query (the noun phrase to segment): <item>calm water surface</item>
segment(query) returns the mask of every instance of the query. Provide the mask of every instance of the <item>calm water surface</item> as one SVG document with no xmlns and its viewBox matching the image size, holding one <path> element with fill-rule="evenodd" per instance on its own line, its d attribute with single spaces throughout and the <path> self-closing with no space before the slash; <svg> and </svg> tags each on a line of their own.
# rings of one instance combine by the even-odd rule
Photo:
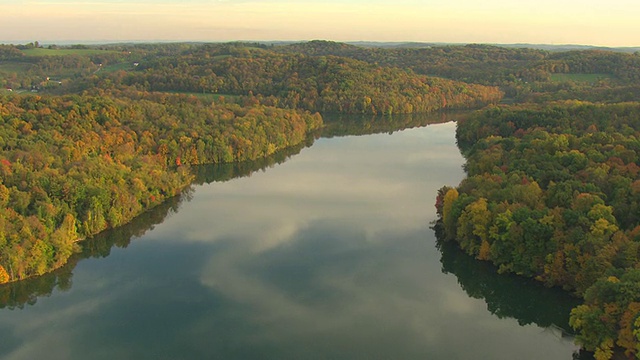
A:
<svg viewBox="0 0 640 360">
<path fill-rule="evenodd" d="M 0 289 L 0 358 L 5 359 L 556 359 L 571 360 L 576 349 L 570 336 L 564 335 L 569 309 L 575 304 L 569 297 L 516 277 L 496 276 L 492 267 L 464 256 L 448 243 L 439 244 L 429 223 L 435 219 L 434 199 L 437 189 L 446 184 L 457 185 L 464 175 L 461 166 L 464 161 L 454 143 L 455 123 L 447 123 L 383 134 L 322 138 L 284 163 L 228 181 L 193 186 L 192 191 L 141 217 L 137 222 L 84 244 L 85 254 L 55 274 Z M 222 169 L 204 170 L 216 174 Z"/>
</svg>

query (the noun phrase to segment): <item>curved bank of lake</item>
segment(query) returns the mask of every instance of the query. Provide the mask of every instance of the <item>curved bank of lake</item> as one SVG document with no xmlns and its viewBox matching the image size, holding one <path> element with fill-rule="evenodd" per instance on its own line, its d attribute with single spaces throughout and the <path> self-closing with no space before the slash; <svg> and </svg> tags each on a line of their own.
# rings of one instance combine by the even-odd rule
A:
<svg viewBox="0 0 640 360">
<path fill-rule="evenodd" d="M 457 185 L 463 177 L 463 160 L 455 144 L 455 123 L 450 122 L 383 134 L 322 138 L 278 166 L 271 166 L 202 168 L 200 182 L 179 199 L 168 202 L 126 226 L 83 243 L 85 254 L 52 275 L 0 288 L 0 331 L 4 334 L 0 347 L 0 357 L 8 359 L 187 359 L 210 358 L 239 359 L 253 358 L 270 359 L 571 359 L 577 348 L 566 331 L 569 310 L 576 302 L 564 294 L 520 278 L 499 276 L 483 263 L 479 263 L 438 242 L 429 223 L 436 218 L 434 204 L 436 192 L 443 184 Z"/>
</svg>

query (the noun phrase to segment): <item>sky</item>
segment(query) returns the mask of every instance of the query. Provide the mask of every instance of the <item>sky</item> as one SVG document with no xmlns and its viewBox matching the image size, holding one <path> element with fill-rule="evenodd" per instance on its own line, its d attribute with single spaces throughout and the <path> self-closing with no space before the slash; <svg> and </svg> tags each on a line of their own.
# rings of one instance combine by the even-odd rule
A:
<svg viewBox="0 0 640 360">
<path fill-rule="evenodd" d="M 14 43 L 38 41 L 42 43 L 70 42 L 159 41 L 229 41 L 244 40 L 269 41 L 274 40 L 397 41 L 512 44 L 517 43 L 542 44 L 571 44 L 609 46 L 640 46 L 640 1 L 634 0 L 404 0 L 389 1 L 373 0 L 143 0 L 0 0 L 0 43 Z"/>
</svg>

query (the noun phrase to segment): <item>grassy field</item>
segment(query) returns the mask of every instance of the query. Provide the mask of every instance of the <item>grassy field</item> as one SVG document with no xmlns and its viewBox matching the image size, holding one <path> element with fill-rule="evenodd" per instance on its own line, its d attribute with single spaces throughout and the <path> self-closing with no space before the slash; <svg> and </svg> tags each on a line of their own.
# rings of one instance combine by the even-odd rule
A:
<svg viewBox="0 0 640 360">
<path fill-rule="evenodd" d="M 613 77 L 609 74 L 591 74 L 578 73 L 574 74 L 551 74 L 551 81 L 556 82 L 566 82 L 571 81 L 579 83 L 595 83 L 602 80 L 607 80 Z"/>
<path fill-rule="evenodd" d="M 103 67 L 102 70 L 103 71 L 108 73 L 122 70 L 125 71 L 130 71 L 135 69 L 135 67 L 133 63 L 127 62 L 123 62 L 121 63 L 111 64 Z"/>
<path fill-rule="evenodd" d="M 4 62 L 0 62 L 0 73 L 13 73 L 11 72 L 19 73 L 26 72 L 32 64 L 20 62 L 12 62 L 2 61 Z"/>
<path fill-rule="evenodd" d="M 203 100 L 217 100 L 221 97 L 224 97 L 227 101 L 231 102 L 235 102 L 240 96 L 229 94 L 208 93 L 190 92 L 167 91 L 166 93 L 175 94 L 195 96 Z"/>
<path fill-rule="evenodd" d="M 66 49 L 68 48 L 56 49 L 34 48 L 32 49 L 26 49 L 21 51 L 28 56 L 53 56 L 76 55 L 91 55 L 98 54 L 111 53 L 116 52 L 110 50 L 88 49 Z"/>
</svg>

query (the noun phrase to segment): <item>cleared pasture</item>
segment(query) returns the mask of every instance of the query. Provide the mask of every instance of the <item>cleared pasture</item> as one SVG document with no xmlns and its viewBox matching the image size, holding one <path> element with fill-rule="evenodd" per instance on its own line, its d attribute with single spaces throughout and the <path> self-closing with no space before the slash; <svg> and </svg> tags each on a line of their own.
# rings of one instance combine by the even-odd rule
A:
<svg viewBox="0 0 640 360">
<path fill-rule="evenodd" d="M 110 53 L 116 53 L 116 51 L 109 50 L 91 49 L 83 49 L 61 48 L 54 49 L 42 48 L 35 48 L 31 49 L 26 49 L 21 51 L 28 56 L 54 56 L 77 55 L 92 55 Z"/>
</svg>

